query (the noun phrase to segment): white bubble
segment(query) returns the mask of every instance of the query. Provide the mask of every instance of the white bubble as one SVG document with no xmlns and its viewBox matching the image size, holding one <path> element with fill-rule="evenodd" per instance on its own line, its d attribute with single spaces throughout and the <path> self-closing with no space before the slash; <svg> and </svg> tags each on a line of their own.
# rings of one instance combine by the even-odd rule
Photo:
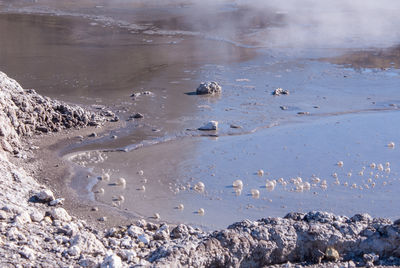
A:
<svg viewBox="0 0 400 268">
<path fill-rule="evenodd" d="M 201 208 L 196 212 L 200 215 L 204 215 L 205 214 L 205 210 L 202 208 Z"/>
<path fill-rule="evenodd" d="M 196 185 L 195 183 L 194 189 L 198 192 L 203 192 L 205 188 L 205 187 L 204 183 L 200 181 L 200 183 L 199 181 Z"/>
<path fill-rule="evenodd" d="M 235 188 L 242 189 L 243 187 L 243 183 L 242 181 L 238 179 L 239 180 L 235 180 L 232 184 L 233 187 Z"/>
<path fill-rule="evenodd" d="M 384 169 L 382 164 L 378 164 L 378 166 L 377 166 L 379 171 L 383 171 Z"/>
<path fill-rule="evenodd" d="M 126 180 L 123 178 L 119 178 L 118 180 L 117 178 L 116 185 L 122 186 L 120 187 L 125 187 L 126 185 Z"/>
<path fill-rule="evenodd" d="M 255 189 L 252 189 L 251 192 L 252 197 L 255 198 L 259 198 L 260 194 L 259 190 Z"/>
</svg>

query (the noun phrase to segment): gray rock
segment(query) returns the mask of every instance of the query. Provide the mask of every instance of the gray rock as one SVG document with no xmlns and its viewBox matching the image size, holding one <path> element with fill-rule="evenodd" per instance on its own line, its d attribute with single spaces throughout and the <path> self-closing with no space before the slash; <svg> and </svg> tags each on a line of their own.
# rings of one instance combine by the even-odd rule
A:
<svg viewBox="0 0 400 268">
<path fill-rule="evenodd" d="M 144 118 L 144 115 L 140 113 L 136 113 L 132 115 L 129 117 L 132 119 L 139 119 Z"/>
<path fill-rule="evenodd" d="M 199 130 L 204 131 L 208 131 L 217 130 L 218 128 L 218 122 L 216 121 L 209 121 L 208 123 L 198 129 Z"/>
<path fill-rule="evenodd" d="M 75 246 L 71 246 L 68 250 L 67 253 L 72 256 L 77 256 L 81 254 L 81 250 L 78 246 L 74 245 Z"/>
<path fill-rule="evenodd" d="M 150 238 L 147 236 L 149 235 L 143 234 L 139 236 L 138 239 L 139 241 L 145 244 L 151 243 L 150 242 Z"/>
<path fill-rule="evenodd" d="M 28 212 L 23 212 L 21 213 L 14 218 L 14 223 L 21 225 L 23 225 L 27 223 L 30 223 L 31 222 L 31 218 Z"/>
<path fill-rule="evenodd" d="M 41 222 L 44 218 L 44 214 L 42 212 L 35 210 L 37 211 L 33 211 L 30 215 L 31 220 L 34 222 Z"/>
<path fill-rule="evenodd" d="M 216 82 L 202 82 L 198 87 L 196 90 L 196 94 L 198 95 L 213 94 L 220 94 L 222 91 L 222 87 Z"/>
<path fill-rule="evenodd" d="M 285 95 L 289 95 L 289 91 L 287 90 L 285 90 L 281 88 L 278 88 L 274 90 L 272 94 L 275 96 Z"/>
<path fill-rule="evenodd" d="M 133 225 L 131 225 L 128 229 L 128 234 L 133 237 L 136 238 L 143 234 L 144 232 L 145 231 L 141 228 L 137 226 Z"/>
<path fill-rule="evenodd" d="M 8 213 L 2 210 L 0 210 L 0 220 L 7 220 L 8 218 Z"/>
<path fill-rule="evenodd" d="M 52 201 L 55 199 L 52 191 L 48 189 L 47 189 L 35 194 L 35 196 L 38 201 L 45 203 Z"/>
<path fill-rule="evenodd" d="M 27 259 L 32 261 L 36 259 L 36 252 L 32 249 L 27 246 L 23 246 L 19 252 L 21 256 Z"/>
<path fill-rule="evenodd" d="M 83 253 L 88 254 L 103 254 L 105 253 L 105 249 L 103 243 L 99 240 L 97 238 L 94 234 L 86 232 L 81 232 L 81 233 L 74 236 L 70 241 L 70 245 L 79 247 Z"/>
<path fill-rule="evenodd" d="M 157 230 L 153 236 L 154 239 L 157 240 L 164 240 L 169 239 L 169 234 L 170 234 L 168 225 L 166 224 L 162 224 L 158 230 Z"/>
<path fill-rule="evenodd" d="M 71 217 L 68 213 L 64 208 L 58 207 L 60 208 L 53 208 L 50 212 L 50 216 L 51 216 L 53 220 L 58 220 L 62 221 L 67 222 L 71 221 L 72 218 Z"/>
<path fill-rule="evenodd" d="M 180 224 L 174 228 L 171 232 L 171 238 L 176 239 L 186 237 L 189 235 L 188 227 L 187 226 L 183 224 Z"/>
<path fill-rule="evenodd" d="M 122 262 L 120 257 L 115 254 L 111 252 L 109 252 L 104 259 L 100 267 L 103 268 L 121 268 L 122 266 Z"/>
<path fill-rule="evenodd" d="M 57 198 L 59 199 L 55 199 L 49 202 L 50 207 L 51 206 L 55 206 L 62 205 L 64 203 L 65 199 L 66 198 Z"/>
</svg>

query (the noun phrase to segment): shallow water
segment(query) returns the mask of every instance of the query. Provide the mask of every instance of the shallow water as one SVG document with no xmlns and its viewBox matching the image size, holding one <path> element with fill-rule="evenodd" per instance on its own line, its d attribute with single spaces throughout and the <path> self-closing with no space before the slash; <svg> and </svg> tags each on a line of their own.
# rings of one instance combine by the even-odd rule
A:
<svg viewBox="0 0 400 268">
<path fill-rule="evenodd" d="M 214 229 L 245 218 L 255 219 L 270 216 L 282 216 L 290 211 L 325 210 L 348 215 L 358 212 L 368 212 L 375 216 L 396 217 L 395 206 L 389 205 L 397 201 L 398 177 L 398 148 L 391 149 L 386 146 L 392 141 L 397 145 L 400 97 L 398 90 L 400 76 L 395 49 L 380 53 L 370 48 L 351 49 L 347 46 L 286 48 L 282 46 L 260 46 L 247 34 L 215 31 L 198 19 L 199 29 L 185 19 L 191 7 L 176 8 L 175 4 L 155 8 L 148 3 L 138 9 L 127 1 L 111 6 L 95 1 L 59 3 L 53 1 L 25 2 L 0 1 L 0 5 L 14 12 L 33 13 L 40 11 L 48 15 L 22 14 L 0 14 L 0 35 L 9 37 L 0 39 L 0 69 L 19 81 L 26 88 L 35 88 L 40 93 L 63 100 L 92 106 L 98 109 L 113 109 L 125 123 L 124 127 L 94 138 L 86 137 L 60 152 L 77 168 L 70 185 L 82 196 L 83 200 L 93 198 L 128 217 L 149 217 L 158 212 L 164 221 L 190 223 Z M 200 81 L 215 81 L 222 85 L 223 93 L 219 96 L 208 97 L 192 95 Z M 269 27 L 279 27 L 282 17 L 278 16 L 270 21 L 253 20 L 239 23 L 242 28 L 260 33 Z M 214 12 L 228 14 L 226 22 L 249 11 L 241 11 L 237 6 L 223 5 Z M 196 129 L 210 120 L 217 120 L 220 128 L 215 132 L 203 132 Z M 238 197 L 231 185 L 236 178 L 242 180 L 245 186 Z M 369 168 L 371 162 L 390 165 L 390 173 Z M 290 90 L 289 96 L 272 96 L 272 91 L 279 87 Z M 273 191 L 268 191 L 264 182 L 283 178 Z M 193 188 L 198 181 L 205 183 L 205 191 L 199 194 Z M 144 113 L 145 118 L 138 120 L 129 120 L 129 116 L 136 112 Z M 149 91 L 154 94 L 132 98 L 131 93 Z M 122 176 L 126 181 L 126 188 L 114 184 Z M 97 176 L 110 174 L 110 180 L 98 181 Z M 260 192 L 259 198 L 253 198 L 250 193 L 253 188 Z M 262 178 L 256 174 L 259 169 L 266 171 Z M 302 183 L 292 183 L 297 177 L 302 177 Z M 196 213 L 201 207 L 205 210 L 204 216 Z M 344 161 L 343 168 L 336 165 L 337 161 Z M 305 182 L 309 182 L 311 189 L 304 189 Z M 331 175 L 337 172 L 339 183 Z M 175 208 L 180 204 L 184 205 L 183 211 Z M 364 176 L 358 175 L 365 166 Z M 327 188 L 320 186 L 325 179 Z M 149 33 L 150 28 L 159 34 Z M 103 6 L 93 9 L 92 5 Z"/>
</svg>

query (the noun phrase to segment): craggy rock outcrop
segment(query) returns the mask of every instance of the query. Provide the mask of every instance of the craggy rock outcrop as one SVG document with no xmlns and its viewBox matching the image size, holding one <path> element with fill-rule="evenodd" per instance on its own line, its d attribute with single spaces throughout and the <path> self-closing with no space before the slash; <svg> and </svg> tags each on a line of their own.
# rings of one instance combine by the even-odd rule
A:
<svg viewBox="0 0 400 268">
<path fill-rule="evenodd" d="M 66 104 L 37 94 L 33 89 L 25 90 L 14 80 L 7 77 L 4 73 L 0 72 L 0 127 L 1 147 L 5 150 L 11 152 L 16 151 L 21 148 L 19 136 L 29 136 L 39 132 L 57 132 L 62 129 L 74 127 L 81 127 L 90 125 L 95 126 L 102 122 L 103 118 L 78 106 Z"/>
<path fill-rule="evenodd" d="M 139 220 L 128 226 L 115 227 L 103 231 L 94 229 L 84 221 L 71 216 L 62 206 L 62 202 L 54 202 L 61 199 L 12 162 L 14 158 L 0 147 L 0 267 L 138 267 L 259 267 L 263 266 L 290 267 L 290 263 L 298 263 L 298 266 L 314 264 L 314 267 L 327 267 L 327 261 L 334 263 L 338 262 L 339 267 L 352 267 L 356 265 L 400 265 L 400 221 L 392 222 L 386 219 L 374 219 L 366 214 L 354 216 L 350 218 L 324 212 L 292 213 L 283 218 L 268 218 L 257 221 L 244 221 L 236 223 L 223 230 L 210 233 L 187 225 L 170 226 L 164 223 L 154 223 Z M 13 80 L 0 73 L 0 115 L 1 141 L 6 141 L 11 150 L 20 149 L 23 154 L 19 135 L 30 135 L 40 130 L 38 126 L 53 132 L 68 127 L 94 124 L 99 121 L 93 114 L 75 106 L 68 106 L 41 96 L 31 91 L 25 91 Z"/>
</svg>

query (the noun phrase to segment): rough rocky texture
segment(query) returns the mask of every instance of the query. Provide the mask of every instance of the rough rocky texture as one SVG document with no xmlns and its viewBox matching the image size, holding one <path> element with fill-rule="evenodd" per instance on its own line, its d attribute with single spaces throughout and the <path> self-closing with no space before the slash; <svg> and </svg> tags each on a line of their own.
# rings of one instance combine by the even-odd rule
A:
<svg viewBox="0 0 400 268">
<path fill-rule="evenodd" d="M 62 129 L 74 127 L 86 126 L 90 125 L 95 126 L 100 124 L 104 119 L 93 112 L 89 112 L 78 106 L 70 105 L 37 94 L 33 89 L 25 90 L 14 80 L 7 77 L 4 73 L 0 72 L 0 128 L 1 146 L 5 151 L 16 152 L 21 149 L 20 136 L 28 136 L 42 132 L 57 132 Z"/>
<path fill-rule="evenodd" d="M 204 82 L 200 84 L 196 91 L 197 96 L 198 95 L 213 94 L 220 94 L 222 91 L 222 87 L 216 82 Z"/>
<path fill-rule="evenodd" d="M 95 230 L 84 221 L 71 217 L 59 201 L 54 207 L 53 201 L 61 199 L 44 186 L 38 183 L 21 168 L 12 163 L 15 158 L 0 147 L 0 267 L 134 267 L 138 266 L 153 267 L 259 267 L 264 266 L 291 267 L 293 263 L 315 267 L 352 267 L 356 265 L 400 265 L 400 220 L 393 222 L 386 219 L 373 219 L 368 214 L 356 215 L 350 218 L 324 212 L 290 213 L 284 218 L 268 218 L 257 221 L 244 221 L 233 224 L 226 229 L 209 233 L 187 225 L 169 226 L 164 223 L 154 223 L 139 220 L 128 226 L 121 226 L 103 230 Z M 21 91 L 19 85 L 2 74 L 0 93 L 0 112 L 2 135 L 0 141 L 6 141 L 11 148 L 18 148 L 23 155 L 19 136 L 37 132 L 30 124 L 23 123 L 25 114 L 13 100 L 15 95 L 32 105 L 30 98 L 34 94 L 35 99 L 44 99 L 35 93 Z M 43 115 L 38 114 L 33 117 L 46 129 L 53 129 L 54 122 L 46 120 Z M 80 125 L 74 118 L 66 116 L 66 120 L 71 120 L 71 125 Z M 48 115 L 58 112 L 41 110 Z M 31 132 L 20 130 L 28 125 Z M 46 104 L 56 103 L 47 99 Z M 54 124 L 63 128 L 65 125 Z"/>
</svg>

